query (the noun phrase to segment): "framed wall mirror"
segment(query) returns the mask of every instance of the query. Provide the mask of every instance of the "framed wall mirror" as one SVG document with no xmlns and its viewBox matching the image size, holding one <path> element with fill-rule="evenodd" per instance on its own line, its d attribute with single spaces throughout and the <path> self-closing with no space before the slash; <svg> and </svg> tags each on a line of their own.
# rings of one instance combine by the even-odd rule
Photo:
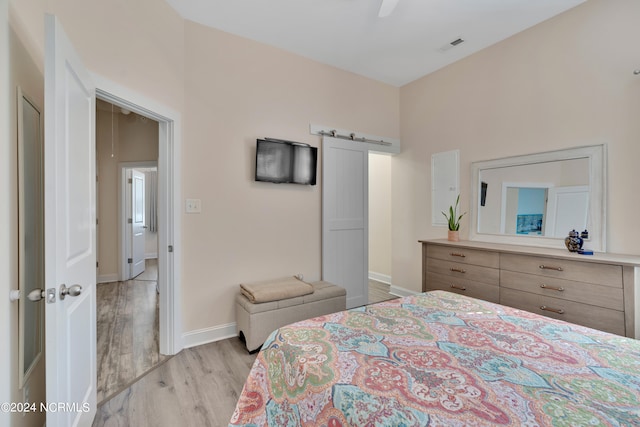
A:
<svg viewBox="0 0 640 427">
<path fill-rule="evenodd" d="M 588 231 L 584 247 L 600 252 L 606 252 L 606 145 L 595 145 L 491 160 L 472 163 L 472 179 L 470 213 L 470 239 L 490 242 L 559 248 L 564 248 L 564 239 L 573 228 L 579 232 Z"/>
<path fill-rule="evenodd" d="M 26 297 L 32 290 L 44 288 L 44 228 L 43 153 L 42 120 L 40 109 L 18 87 L 17 93 L 18 141 L 18 185 L 19 281 L 20 296 L 19 305 L 19 381 L 20 387 L 24 386 L 30 374 L 42 356 L 43 350 L 44 316 L 44 300 L 32 301 Z"/>
</svg>

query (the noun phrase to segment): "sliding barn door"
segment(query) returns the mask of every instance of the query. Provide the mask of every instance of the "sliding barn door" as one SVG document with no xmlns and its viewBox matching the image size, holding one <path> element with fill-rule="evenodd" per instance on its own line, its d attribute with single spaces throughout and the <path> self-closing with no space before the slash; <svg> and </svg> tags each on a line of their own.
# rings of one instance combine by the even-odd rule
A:
<svg viewBox="0 0 640 427">
<path fill-rule="evenodd" d="M 367 304 L 368 300 L 368 147 L 363 143 L 323 137 L 323 162 L 322 191 L 323 195 L 322 236 L 322 271 L 323 279 L 343 287 L 347 290 L 347 309 Z"/>
</svg>

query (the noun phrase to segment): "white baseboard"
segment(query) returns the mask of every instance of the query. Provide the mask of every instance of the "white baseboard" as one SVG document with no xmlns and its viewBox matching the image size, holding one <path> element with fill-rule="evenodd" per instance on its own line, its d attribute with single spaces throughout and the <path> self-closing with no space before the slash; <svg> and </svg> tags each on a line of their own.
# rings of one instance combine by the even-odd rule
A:
<svg viewBox="0 0 640 427">
<path fill-rule="evenodd" d="M 145 253 L 145 259 L 154 259 L 158 258 L 158 256 L 157 252 L 155 253 Z"/>
<path fill-rule="evenodd" d="M 238 336 L 237 335 L 237 326 L 235 322 L 217 326 L 200 329 L 184 333 L 182 337 L 183 348 L 189 348 Z M 391 285 L 390 288 L 390 293 L 400 297 L 419 294 L 419 292 L 412 291 L 404 288 Z M 372 279 L 374 280 L 383 281 L 378 279 Z"/>
<path fill-rule="evenodd" d="M 415 295 L 419 294 L 420 292 L 413 291 L 408 289 L 392 285 L 390 287 L 389 293 L 396 296 L 401 297 Z"/>
<path fill-rule="evenodd" d="M 182 337 L 183 344 L 183 348 L 189 348 L 217 341 L 230 338 L 237 336 L 237 330 L 236 323 L 234 322 L 213 327 L 196 330 L 184 333 Z"/>
<path fill-rule="evenodd" d="M 113 274 L 109 274 L 99 275 L 97 278 L 97 283 L 104 283 L 115 282 L 119 281 L 118 274 L 116 273 L 111 273 Z"/>
<path fill-rule="evenodd" d="M 392 281 L 392 280 L 391 276 L 369 271 L 368 274 L 368 278 L 376 281 L 391 285 Z"/>
</svg>

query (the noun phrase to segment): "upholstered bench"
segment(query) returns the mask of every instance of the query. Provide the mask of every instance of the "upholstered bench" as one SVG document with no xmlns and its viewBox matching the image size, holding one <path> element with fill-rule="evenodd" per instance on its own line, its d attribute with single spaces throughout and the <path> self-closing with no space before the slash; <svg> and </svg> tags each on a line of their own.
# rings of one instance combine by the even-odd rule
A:
<svg viewBox="0 0 640 427">
<path fill-rule="evenodd" d="M 236 298 L 236 316 L 238 335 L 245 343 L 247 350 L 252 353 L 260 349 L 265 340 L 272 331 L 288 324 L 307 319 L 340 311 L 345 310 L 346 306 L 346 289 L 324 281 L 309 283 L 301 282 L 306 285 L 310 285 L 312 289 L 310 293 L 289 298 L 278 299 L 266 302 L 252 302 L 249 298 L 253 295 L 244 295 L 241 291 Z M 277 289 L 277 281 L 269 281 L 268 285 L 273 289 Z M 291 278 L 286 278 L 282 281 L 290 281 Z M 270 295 L 277 295 L 273 291 Z"/>
</svg>

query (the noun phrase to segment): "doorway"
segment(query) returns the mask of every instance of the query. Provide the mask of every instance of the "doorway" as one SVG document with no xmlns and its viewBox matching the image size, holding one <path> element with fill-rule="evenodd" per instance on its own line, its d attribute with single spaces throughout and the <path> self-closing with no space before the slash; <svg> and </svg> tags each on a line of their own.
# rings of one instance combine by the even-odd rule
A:
<svg viewBox="0 0 640 427">
<path fill-rule="evenodd" d="M 97 311 L 97 399 L 99 403 L 118 393 L 165 359 L 160 353 L 159 339 L 158 243 L 156 178 L 159 140 L 159 123 L 154 120 L 98 98 L 96 102 L 97 223 L 97 283 L 96 295 Z"/>
<path fill-rule="evenodd" d="M 180 196 L 181 121 L 180 113 L 164 105 L 97 75 L 91 75 L 96 85 L 96 97 L 100 99 L 158 122 L 158 176 L 158 277 L 159 301 L 159 338 L 160 354 L 171 355 L 178 353 L 183 347 L 182 340 L 180 262 L 181 248 L 173 243 L 181 240 L 180 228 L 175 225 L 181 214 Z"/>
<path fill-rule="evenodd" d="M 368 280 L 368 300 L 369 304 L 396 298 L 390 291 L 392 283 L 391 268 L 391 242 L 392 235 L 391 230 L 391 164 L 392 158 L 390 154 L 370 152 L 368 173 L 369 178 L 368 189 L 369 195 L 368 199 L 369 215 L 369 241 L 368 255 L 369 259 Z"/>
<path fill-rule="evenodd" d="M 119 266 L 119 281 L 132 279 L 144 273 L 149 260 L 155 259 L 157 267 L 158 249 L 158 226 L 157 203 L 158 194 L 157 185 L 157 161 L 152 161 L 118 162 L 118 183 L 119 187 L 118 212 L 119 254 L 118 258 Z"/>
<path fill-rule="evenodd" d="M 372 209 L 369 203 L 370 193 L 370 178 L 369 171 L 371 151 L 390 153 L 397 152 L 397 147 L 382 147 L 362 141 L 340 136 L 324 136 L 322 151 L 322 279 L 330 282 L 338 283 L 346 289 L 347 293 L 346 305 L 348 309 L 392 298 L 384 283 L 377 283 L 384 286 L 384 296 L 372 301 L 369 297 L 370 290 L 369 281 L 370 274 L 369 261 L 370 240 L 369 217 Z M 383 197 L 383 203 L 390 203 L 390 187 Z M 386 239 L 387 250 L 391 251 L 390 236 Z M 386 222 L 390 232 L 390 206 Z M 390 186 L 390 172 L 386 182 Z M 386 276 L 390 283 L 390 274 Z M 369 141 L 381 141 L 377 139 Z"/>
</svg>

